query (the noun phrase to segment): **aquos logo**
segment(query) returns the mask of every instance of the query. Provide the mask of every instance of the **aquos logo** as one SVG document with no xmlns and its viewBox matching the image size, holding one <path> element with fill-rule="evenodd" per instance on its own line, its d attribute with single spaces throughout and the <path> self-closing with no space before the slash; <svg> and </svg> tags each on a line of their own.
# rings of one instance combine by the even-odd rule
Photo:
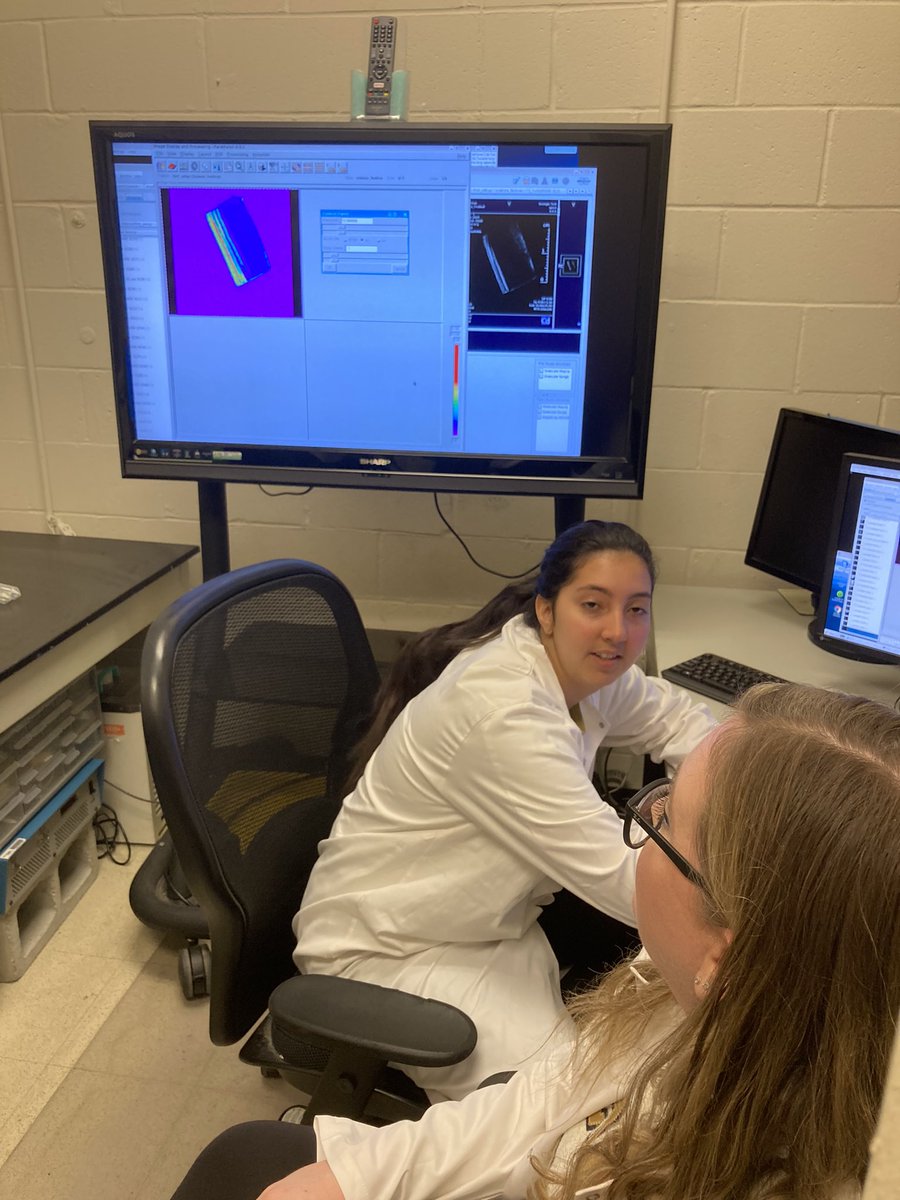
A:
<svg viewBox="0 0 900 1200">
<path fill-rule="evenodd" d="M 360 466 L 366 466 L 387 467 L 391 465 L 392 461 L 390 458 L 384 457 L 363 457 L 359 459 Z"/>
</svg>

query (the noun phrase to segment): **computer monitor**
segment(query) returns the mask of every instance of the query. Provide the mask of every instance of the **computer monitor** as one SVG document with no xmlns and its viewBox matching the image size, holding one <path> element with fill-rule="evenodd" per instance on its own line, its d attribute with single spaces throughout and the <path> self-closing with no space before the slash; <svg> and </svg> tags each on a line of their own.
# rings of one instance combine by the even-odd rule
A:
<svg viewBox="0 0 900 1200">
<path fill-rule="evenodd" d="M 90 122 L 122 469 L 133 477 L 629 498 L 642 494 L 657 315 L 670 127 L 646 125 L 486 125 L 221 123 Z"/>
<path fill-rule="evenodd" d="M 848 452 L 889 458 L 900 457 L 900 432 L 785 407 L 780 410 L 745 557 L 746 564 L 811 592 L 816 606 L 823 575 L 831 515 L 844 453 Z"/>
<path fill-rule="evenodd" d="M 821 589 L 822 601 L 810 633 L 814 643 L 835 654 L 867 662 L 900 664 L 900 458 L 891 459 L 844 454 Z"/>
</svg>

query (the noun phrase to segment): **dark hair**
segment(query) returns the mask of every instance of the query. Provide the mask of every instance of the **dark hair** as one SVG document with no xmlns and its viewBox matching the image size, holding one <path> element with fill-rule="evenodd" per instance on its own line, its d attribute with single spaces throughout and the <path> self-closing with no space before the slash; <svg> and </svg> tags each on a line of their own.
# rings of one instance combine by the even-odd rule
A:
<svg viewBox="0 0 900 1200">
<path fill-rule="evenodd" d="M 460 652 L 490 639 L 515 615 L 521 614 L 533 629 L 539 628 L 533 599 L 540 596 L 552 602 L 586 558 L 595 553 L 606 551 L 635 554 L 645 563 L 653 585 L 656 579 L 656 567 L 650 547 L 644 538 L 624 523 L 589 520 L 572 526 L 563 531 L 546 550 L 537 572 L 506 586 L 473 615 L 463 620 L 430 629 L 411 639 L 403 648 L 383 681 L 374 701 L 372 724 L 355 749 L 345 794 L 355 787 L 367 763 L 389 728 L 406 704 L 434 681 Z"/>
</svg>

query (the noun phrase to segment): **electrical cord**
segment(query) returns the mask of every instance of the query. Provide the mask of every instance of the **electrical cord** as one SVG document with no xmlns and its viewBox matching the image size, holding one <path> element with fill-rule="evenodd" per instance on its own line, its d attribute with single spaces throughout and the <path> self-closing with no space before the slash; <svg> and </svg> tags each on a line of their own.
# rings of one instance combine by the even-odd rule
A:
<svg viewBox="0 0 900 1200">
<path fill-rule="evenodd" d="M 198 902 L 192 895 L 183 893 L 174 883 L 172 873 L 166 872 L 164 878 L 167 891 L 177 900 L 186 905 L 198 907 Z"/>
<path fill-rule="evenodd" d="M 107 778 L 104 778 L 104 788 L 110 788 L 122 794 L 145 804 L 150 804 L 153 802 L 146 797 L 140 796 L 111 781 Z"/>
<path fill-rule="evenodd" d="M 259 491 L 263 493 L 263 496 L 271 496 L 274 500 L 279 496 L 308 496 L 312 490 L 313 485 L 306 487 L 288 487 L 284 492 L 266 492 L 264 484 L 257 484 Z"/>
<path fill-rule="evenodd" d="M 259 491 L 263 493 L 263 496 L 271 496 L 272 499 L 277 499 L 278 496 L 308 496 L 312 490 L 312 484 L 307 487 L 289 487 L 285 492 L 266 492 L 264 484 L 257 484 Z"/>
<path fill-rule="evenodd" d="M 628 797 L 629 789 L 625 788 L 623 782 L 611 787 L 607 772 L 608 762 L 612 751 L 612 747 L 607 747 L 601 756 L 596 760 L 593 778 L 593 784 L 601 799 L 612 808 L 620 818 L 624 819 L 625 813 L 625 801 Z"/>
<path fill-rule="evenodd" d="M 481 570 L 487 573 L 503 579 L 514 580 L 523 579 L 537 570 L 539 563 L 522 572 L 510 574 L 493 569 L 478 561 L 471 552 L 461 536 L 453 527 L 440 508 L 438 495 L 435 491 L 432 495 L 435 508 L 442 522 L 461 546 L 463 550 L 472 563 Z M 280 491 L 269 491 L 262 483 L 256 485 L 267 497 L 276 498 L 286 496 L 297 496 L 306 495 L 314 489 L 312 485 L 302 489 L 291 489 Z"/>
<path fill-rule="evenodd" d="M 602 757 L 598 757 L 595 763 L 595 773 L 597 789 L 608 803 L 610 790 L 607 776 L 607 769 L 609 760 L 611 753 L 611 747 L 607 747 L 603 752 Z"/>
<path fill-rule="evenodd" d="M 116 865 L 125 865 L 129 863 L 132 855 L 132 846 L 113 809 L 102 802 L 93 820 L 93 824 L 99 859 L 108 858 Z M 121 846 L 125 848 L 125 858 L 116 856 L 116 848 Z"/>
<path fill-rule="evenodd" d="M 440 508 L 438 497 L 438 493 L 432 493 L 435 508 L 442 522 L 453 536 L 459 543 L 467 556 L 474 565 L 485 572 L 503 579 L 514 580 L 522 579 L 534 573 L 538 568 L 540 564 L 536 564 L 524 571 L 518 573 L 508 574 L 489 567 L 478 561 L 471 552 L 462 538 L 450 523 Z"/>
</svg>

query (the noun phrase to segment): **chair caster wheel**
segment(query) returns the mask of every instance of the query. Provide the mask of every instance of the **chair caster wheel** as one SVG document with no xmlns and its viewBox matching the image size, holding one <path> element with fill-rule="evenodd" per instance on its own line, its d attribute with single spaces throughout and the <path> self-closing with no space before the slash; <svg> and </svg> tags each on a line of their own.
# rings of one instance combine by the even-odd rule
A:
<svg viewBox="0 0 900 1200">
<path fill-rule="evenodd" d="M 192 943 L 183 948 L 179 953 L 178 970 L 181 987 L 184 997 L 188 1000 L 209 996 L 210 958 L 210 949 L 205 943 Z"/>
</svg>

